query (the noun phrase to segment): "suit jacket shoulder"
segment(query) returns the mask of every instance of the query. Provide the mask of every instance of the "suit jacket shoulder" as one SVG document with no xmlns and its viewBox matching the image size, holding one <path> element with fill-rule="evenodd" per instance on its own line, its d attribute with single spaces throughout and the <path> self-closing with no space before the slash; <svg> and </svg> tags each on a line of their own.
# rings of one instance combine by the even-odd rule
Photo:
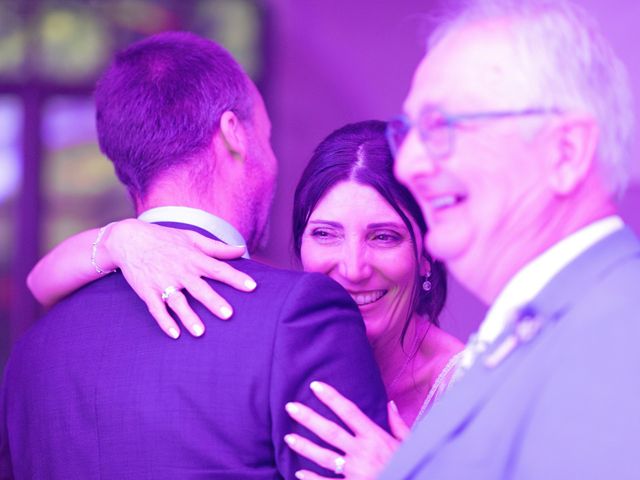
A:
<svg viewBox="0 0 640 480">
<path fill-rule="evenodd" d="M 522 322 L 516 322 L 450 391 L 417 428 L 392 461 L 382 478 L 447 479 L 463 478 L 496 479 L 634 478 L 637 474 L 635 463 L 635 441 L 640 435 L 640 418 L 636 413 L 635 400 L 640 394 L 640 377 L 636 372 L 640 354 L 635 345 L 640 329 L 637 312 L 640 308 L 637 286 L 640 279 L 640 243 L 630 231 L 623 230 L 604 239 L 580 256 L 557 275 L 531 304 L 522 320 L 527 322 L 531 337 L 525 340 L 521 330 Z M 517 345 L 497 363 L 486 360 L 515 337 Z"/>
<path fill-rule="evenodd" d="M 291 478 L 298 468 L 315 468 L 285 447 L 284 434 L 302 429 L 289 418 L 284 409 L 285 402 L 299 400 L 329 416 L 327 409 L 309 392 L 309 382 L 322 379 L 335 385 L 382 425 L 386 425 L 385 392 L 355 304 L 339 285 L 324 276 L 277 270 L 249 260 L 231 262 L 257 279 L 258 288 L 250 295 L 214 281 L 210 283 L 234 306 L 234 317 L 222 322 L 190 297 L 189 302 L 208 328 L 201 339 L 184 334 L 176 341 L 167 337 L 157 326 L 143 303 L 131 290 L 120 273 L 112 274 L 80 290 L 57 305 L 29 331 L 17 345 L 8 364 L 2 398 L 0 452 L 10 453 L 16 478 L 75 478 L 162 479 L 185 478 L 252 479 Z"/>
</svg>

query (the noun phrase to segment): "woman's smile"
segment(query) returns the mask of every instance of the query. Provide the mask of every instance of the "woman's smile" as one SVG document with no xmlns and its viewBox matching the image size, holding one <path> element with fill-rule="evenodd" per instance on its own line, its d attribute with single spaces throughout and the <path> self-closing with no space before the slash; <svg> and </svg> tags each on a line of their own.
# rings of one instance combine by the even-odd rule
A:
<svg viewBox="0 0 640 480">
<path fill-rule="evenodd" d="M 374 303 L 381 299 L 389 290 L 372 290 L 368 291 L 357 292 L 349 291 L 349 293 L 358 306 L 361 307 Z"/>
</svg>

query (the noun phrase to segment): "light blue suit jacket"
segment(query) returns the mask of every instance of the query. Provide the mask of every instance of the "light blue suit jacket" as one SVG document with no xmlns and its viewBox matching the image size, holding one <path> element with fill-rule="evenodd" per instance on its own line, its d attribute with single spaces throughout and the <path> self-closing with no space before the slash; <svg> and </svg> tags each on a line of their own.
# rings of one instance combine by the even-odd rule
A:
<svg viewBox="0 0 640 480">
<path fill-rule="evenodd" d="M 573 261 L 556 276 L 526 309 L 517 324 L 503 335 L 489 352 L 479 358 L 470 370 L 431 411 L 396 454 L 380 478 L 384 480 L 415 479 L 435 480 L 484 479 L 640 479 L 640 242 L 630 230 L 624 229 L 603 239 Z"/>
</svg>

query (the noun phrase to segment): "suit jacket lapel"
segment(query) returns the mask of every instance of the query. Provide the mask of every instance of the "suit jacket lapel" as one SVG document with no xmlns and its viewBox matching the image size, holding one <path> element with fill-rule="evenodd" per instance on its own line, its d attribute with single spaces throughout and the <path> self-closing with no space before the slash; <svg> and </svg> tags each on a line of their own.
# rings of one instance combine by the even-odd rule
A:
<svg viewBox="0 0 640 480">
<path fill-rule="evenodd" d="M 396 480 L 402 478 L 410 478 L 411 472 L 420 467 L 421 463 L 428 463 L 437 453 L 441 446 L 445 444 L 468 424 L 491 396 L 510 375 L 504 373 L 504 368 L 489 369 L 483 366 L 481 356 L 469 371 L 465 373 L 464 377 L 447 392 L 443 400 L 436 404 L 423 420 L 416 425 L 410 437 L 398 451 L 381 478 L 385 480 Z M 513 363 L 505 366 L 510 370 L 516 367 Z M 505 334 L 495 343 L 500 343 Z"/>
<path fill-rule="evenodd" d="M 489 350 L 477 359 L 474 365 L 457 384 L 452 386 L 441 402 L 435 405 L 430 413 L 414 429 L 413 433 L 393 458 L 388 467 L 380 478 L 386 480 L 409 478 L 412 472 L 436 455 L 440 447 L 451 439 L 471 421 L 501 384 L 507 380 L 525 357 L 515 354 L 520 344 L 535 341 L 548 325 L 561 319 L 576 301 L 597 285 L 598 281 L 620 262 L 624 262 L 629 256 L 640 255 L 640 244 L 633 233 L 625 228 L 610 235 L 587 250 L 556 275 L 530 305 L 522 311 L 523 315 L 507 331 L 503 333 Z M 497 359 L 495 365 L 487 366 L 491 358 Z M 509 340 L 515 338 L 517 342 L 509 346 Z M 505 353 L 497 352 L 506 345 Z"/>
</svg>

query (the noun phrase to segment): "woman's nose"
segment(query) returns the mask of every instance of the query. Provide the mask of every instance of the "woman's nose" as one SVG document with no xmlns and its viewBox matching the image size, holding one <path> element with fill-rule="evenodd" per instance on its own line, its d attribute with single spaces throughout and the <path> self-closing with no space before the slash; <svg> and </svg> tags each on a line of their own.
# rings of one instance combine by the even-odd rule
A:
<svg viewBox="0 0 640 480">
<path fill-rule="evenodd" d="M 368 254 L 366 247 L 357 242 L 351 241 L 347 241 L 342 251 L 342 257 L 340 260 L 340 273 L 344 278 L 353 283 L 357 283 L 367 279 L 371 274 L 372 269 L 369 261 L 368 260 Z"/>
</svg>

